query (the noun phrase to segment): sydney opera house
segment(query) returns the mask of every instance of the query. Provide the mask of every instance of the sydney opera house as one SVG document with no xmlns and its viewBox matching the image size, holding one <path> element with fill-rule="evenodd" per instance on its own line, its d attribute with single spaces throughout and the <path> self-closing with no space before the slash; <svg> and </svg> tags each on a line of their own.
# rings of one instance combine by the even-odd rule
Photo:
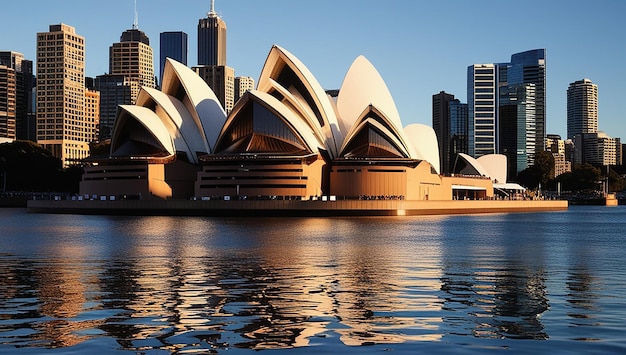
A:
<svg viewBox="0 0 626 355">
<path fill-rule="evenodd" d="M 506 156 L 495 154 L 475 158 L 459 153 L 453 175 L 440 174 L 437 138 L 432 128 L 421 124 L 403 126 L 391 94 L 380 75 L 368 60 L 360 56 L 350 66 L 339 89 L 325 91 L 313 75 L 299 59 L 279 46 L 273 46 L 262 69 L 257 88 L 246 92 L 227 115 L 213 91 L 195 72 L 178 62 L 168 59 L 164 69 L 161 89 L 142 88 L 134 105 L 121 105 L 114 124 L 109 155 L 92 161 L 83 174 L 79 196 L 51 201 L 33 200 L 27 203 L 30 212 L 97 214 L 107 213 L 211 215 L 410 215 L 567 210 L 567 201 L 514 201 L 524 187 L 506 182 Z"/>
<path fill-rule="evenodd" d="M 85 170 L 80 187 L 81 195 L 121 199 L 263 199 L 312 200 L 331 196 L 335 199 L 440 200 L 467 199 L 488 199 L 494 196 L 494 176 L 484 166 L 498 165 L 498 158 L 488 157 L 486 165 L 468 156 L 461 156 L 458 173 L 451 176 L 440 176 L 437 139 L 432 128 L 419 124 L 403 126 L 392 97 L 384 81 L 370 62 L 362 56 L 356 59 L 347 72 L 339 90 L 325 91 L 313 75 L 299 59 L 279 46 L 273 46 L 262 69 L 257 89 L 246 92 L 227 116 L 214 93 L 202 79 L 186 66 L 170 59 L 166 62 L 161 89 L 142 88 L 135 105 L 120 105 L 112 134 L 110 156 L 99 160 Z"/>
</svg>

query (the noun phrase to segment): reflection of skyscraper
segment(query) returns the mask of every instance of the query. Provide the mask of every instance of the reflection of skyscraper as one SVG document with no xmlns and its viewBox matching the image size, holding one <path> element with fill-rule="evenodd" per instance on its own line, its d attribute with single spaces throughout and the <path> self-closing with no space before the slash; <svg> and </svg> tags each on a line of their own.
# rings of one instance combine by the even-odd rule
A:
<svg viewBox="0 0 626 355">
<path fill-rule="evenodd" d="M 183 64 L 187 65 L 188 43 L 188 37 L 187 33 L 180 31 L 176 31 L 172 32 L 162 32 L 160 35 L 160 64 L 159 77 L 161 81 L 165 64 L 165 59 L 169 57 Z"/>
<path fill-rule="evenodd" d="M 198 65 L 211 65 L 226 66 L 226 23 L 216 14 L 214 7 L 214 0 L 212 0 L 210 10 L 206 18 L 200 19 L 198 25 Z"/>
</svg>

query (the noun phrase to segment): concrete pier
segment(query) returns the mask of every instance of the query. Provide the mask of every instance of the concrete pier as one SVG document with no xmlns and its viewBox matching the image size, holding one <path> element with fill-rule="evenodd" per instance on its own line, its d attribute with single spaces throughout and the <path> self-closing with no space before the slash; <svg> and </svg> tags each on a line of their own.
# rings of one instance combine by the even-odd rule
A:
<svg viewBox="0 0 626 355">
<path fill-rule="evenodd" d="M 462 200 L 440 201 L 378 200 L 347 200 L 325 201 L 319 200 L 311 201 L 289 200 L 172 200 L 117 200 L 113 201 L 91 200 L 29 200 L 27 206 L 28 211 L 32 213 L 96 214 L 109 215 L 178 215 L 201 216 L 319 216 L 323 217 L 342 216 L 393 216 L 438 215 L 554 211 L 568 210 L 568 202 L 563 200 L 523 200 L 519 201 L 501 200 Z"/>
</svg>

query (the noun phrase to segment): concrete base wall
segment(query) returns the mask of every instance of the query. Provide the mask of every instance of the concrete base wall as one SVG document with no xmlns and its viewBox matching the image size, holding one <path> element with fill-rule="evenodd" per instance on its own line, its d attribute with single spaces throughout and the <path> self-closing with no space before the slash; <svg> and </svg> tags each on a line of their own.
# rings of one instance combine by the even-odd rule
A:
<svg viewBox="0 0 626 355">
<path fill-rule="evenodd" d="M 62 200 L 58 201 L 42 200 L 28 200 L 28 211 L 35 213 L 107 214 L 112 215 L 186 215 L 209 216 L 375 216 L 445 215 L 463 214 L 555 211 L 566 210 L 569 202 L 562 200 L 528 201 L 489 200 L 449 201 L 369 200 L 306 201 L 290 200 L 234 200 L 230 201 L 218 200 L 139 200 L 105 201 L 96 200 L 82 201 Z"/>
</svg>

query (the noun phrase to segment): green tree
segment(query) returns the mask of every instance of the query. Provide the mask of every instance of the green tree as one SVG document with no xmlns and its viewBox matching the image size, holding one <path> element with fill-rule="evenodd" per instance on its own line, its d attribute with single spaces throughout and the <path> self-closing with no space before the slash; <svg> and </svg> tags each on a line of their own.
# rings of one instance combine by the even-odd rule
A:
<svg viewBox="0 0 626 355">
<path fill-rule="evenodd" d="M 601 191 L 601 186 L 600 182 L 602 178 L 601 171 L 597 168 L 590 164 L 579 164 L 574 166 L 571 172 L 565 173 L 558 176 L 556 180 L 561 183 L 562 191 L 580 192 L 587 193 L 592 192 Z"/>
<path fill-rule="evenodd" d="M 82 174 L 82 168 L 76 167 L 69 169 L 62 169 L 62 165 L 61 160 L 53 156 L 50 152 L 39 145 L 30 141 L 15 141 L 11 143 L 0 144 L 0 172 L 6 179 L 6 189 L 9 191 L 22 191 L 45 192 L 53 191 L 64 192 L 78 192 L 78 183 Z"/>
</svg>

